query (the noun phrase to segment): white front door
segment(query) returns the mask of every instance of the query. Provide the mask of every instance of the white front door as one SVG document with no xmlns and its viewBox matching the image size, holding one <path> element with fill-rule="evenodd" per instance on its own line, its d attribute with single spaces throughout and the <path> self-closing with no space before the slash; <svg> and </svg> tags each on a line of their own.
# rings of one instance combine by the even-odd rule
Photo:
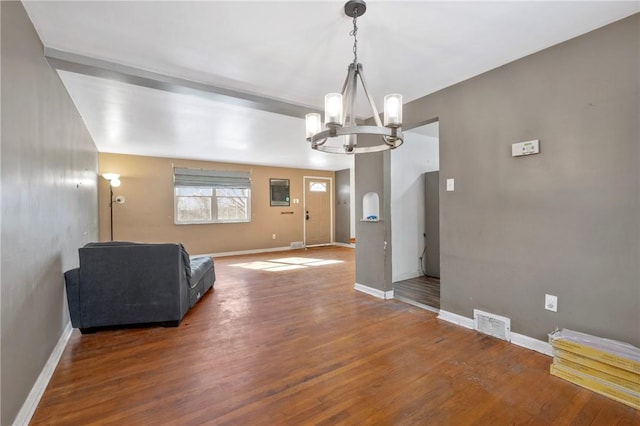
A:
<svg viewBox="0 0 640 426">
<path fill-rule="evenodd" d="M 320 245 L 332 243 L 332 178 L 326 178 L 304 177 L 305 238 L 305 245 Z"/>
</svg>

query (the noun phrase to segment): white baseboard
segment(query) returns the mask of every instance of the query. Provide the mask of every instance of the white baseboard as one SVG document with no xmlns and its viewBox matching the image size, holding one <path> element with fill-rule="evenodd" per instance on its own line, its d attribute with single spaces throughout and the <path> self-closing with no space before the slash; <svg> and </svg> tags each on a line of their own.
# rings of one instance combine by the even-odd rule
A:
<svg viewBox="0 0 640 426">
<path fill-rule="evenodd" d="M 349 243 L 336 242 L 332 245 L 338 246 L 350 248 L 354 248 L 356 247 L 355 244 Z"/>
<path fill-rule="evenodd" d="M 197 256 L 223 257 L 230 256 L 243 255 L 264 253 L 273 252 L 286 251 L 295 250 L 299 250 L 302 248 L 292 248 L 289 246 L 284 246 L 282 247 L 269 248 L 261 249 L 257 249 L 237 251 L 215 253 L 197 254 Z"/>
<path fill-rule="evenodd" d="M 398 300 L 416 307 L 436 313 L 440 313 L 440 309 L 432 307 L 412 300 L 404 297 L 398 296 L 394 294 L 394 300 Z"/>
<path fill-rule="evenodd" d="M 541 341 L 522 334 L 511 332 L 511 343 L 552 357 L 552 350 L 551 345 L 547 342 Z M 473 319 L 449 312 L 441 310 L 437 318 L 451 323 L 462 326 L 466 328 L 473 329 L 474 325 Z"/>
<path fill-rule="evenodd" d="M 547 342 L 532 338 L 528 336 L 517 333 L 511 332 L 511 343 L 549 356 L 553 356 L 552 349 L 551 345 Z"/>
<path fill-rule="evenodd" d="M 441 310 L 437 318 L 469 329 L 473 329 L 474 324 L 473 319 L 469 318 L 443 310 Z"/>
<path fill-rule="evenodd" d="M 393 290 L 388 291 L 384 291 L 377 289 L 361 284 L 355 283 L 354 288 L 356 290 L 384 300 L 389 300 L 394 298 L 394 294 Z"/>
<path fill-rule="evenodd" d="M 63 331 L 57 343 L 27 397 L 16 417 L 13 423 L 15 425 L 25 425 L 29 424 L 32 417 L 57 366 L 73 330 L 70 321 Z"/>
</svg>

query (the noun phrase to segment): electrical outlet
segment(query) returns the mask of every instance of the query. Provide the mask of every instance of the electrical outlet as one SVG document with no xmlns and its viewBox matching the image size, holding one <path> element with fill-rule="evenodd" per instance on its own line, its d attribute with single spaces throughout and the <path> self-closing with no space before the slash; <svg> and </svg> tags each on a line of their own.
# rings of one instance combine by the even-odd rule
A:
<svg viewBox="0 0 640 426">
<path fill-rule="evenodd" d="M 276 234 L 272 234 L 272 239 L 275 240 L 276 238 Z"/>
<path fill-rule="evenodd" d="M 557 312 L 558 303 L 558 299 L 557 296 L 553 295 L 545 294 L 545 309 L 550 311 Z"/>
</svg>

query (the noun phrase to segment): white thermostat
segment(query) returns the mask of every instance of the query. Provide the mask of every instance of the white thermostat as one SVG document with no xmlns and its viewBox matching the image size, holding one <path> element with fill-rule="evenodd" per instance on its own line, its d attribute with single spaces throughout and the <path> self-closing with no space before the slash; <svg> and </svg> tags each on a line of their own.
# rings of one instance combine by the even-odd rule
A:
<svg viewBox="0 0 640 426">
<path fill-rule="evenodd" d="M 537 154 L 540 152 L 539 147 L 539 140 L 533 140 L 529 141 L 515 143 L 512 144 L 512 155 L 513 157 Z"/>
</svg>

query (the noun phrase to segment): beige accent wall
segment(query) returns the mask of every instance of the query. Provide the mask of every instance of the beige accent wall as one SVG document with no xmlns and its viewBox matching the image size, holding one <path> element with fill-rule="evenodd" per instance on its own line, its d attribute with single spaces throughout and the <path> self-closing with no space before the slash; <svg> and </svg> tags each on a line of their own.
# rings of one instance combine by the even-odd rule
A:
<svg viewBox="0 0 640 426">
<path fill-rule="evenodd" d="M 123 195 L 126 199 L 125 204 L 113 204 L 114 240 L 121 240 L 145 242 L 182 242 L 191 254 L 204 254 L 287 247 L 294 241 L 303 241 L 304 226 L 303 193 L 303 176 L 332 177 L 335 187 L 335 173 L 326 171 L 284 168 L 128 155 L 101 153 L 99 157 L 99 173 L 112 172 L 121 174 L 121 186 L 114 189 L 114 196 Z M 173 167 L 199 168 L 250 172 L 252 183 L 251 223 L 174 225 Z M 269 200 L 269 178 L 290 179 L 290 195 L 292 202 L 289 207 L 271 207 Z M 100 241 L 110 240 L 109 205 L 109 183 L 101 178 L 99 184 Z M 300 199 L 299 204 L 293 204 L 293 199 Z M 272 240 L 272 234 L 276 234 L 276 238 Z"/>
</svg>

